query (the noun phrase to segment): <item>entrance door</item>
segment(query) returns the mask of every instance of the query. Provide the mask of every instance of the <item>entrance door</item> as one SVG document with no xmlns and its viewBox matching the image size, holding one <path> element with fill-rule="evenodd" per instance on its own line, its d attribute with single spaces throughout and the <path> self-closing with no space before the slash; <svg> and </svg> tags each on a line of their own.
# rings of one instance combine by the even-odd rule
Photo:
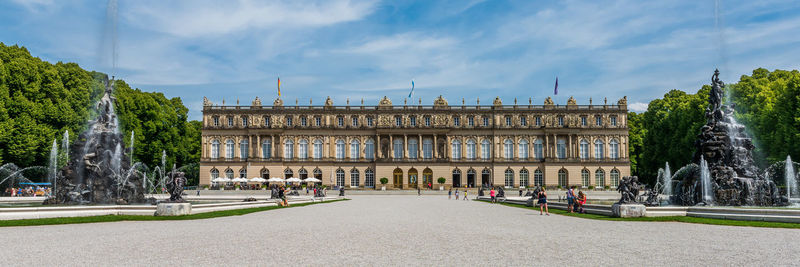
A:
<svg viewBox="0 0 800 267">
<path fill-rule="evenodd" d="M 418 173 L 416 169 L 413 168 L 409 170 L 408 175 L 408 180 L 409 188 L 417 188 L 419 182 L 418 177 Z"/>
<path fill-rule="evenodd" d="M 423 186 L 429 189 L 432 189 L 433 183 L 433 179 L 432 170 L 428 168 L 426 168 L 423 172 Z"/>
<path fill-rule="evenodd" d="M 491 185 L 491 174 L 489 170 L 488 169 L 484 169 L 482 172 L 482 180 L 481 178 L 482 186 L 485 187 L 490 187 Z"/>
<path fill-rule="evenodd" d="M 460 170 L 454 170 L 452 174 L 453 187 L 461 187 L 461 174 Z"/>
<path fill-rule="evenodd" d="M 393 175 L 393 186 L 396 188 L 402 188 L 403 178 L 403 173 L 401 169 L 398 168 L 394 170 Z"/>
<path fill-rule="evenodd" d="M 469 170 L 467 174 L 467 186 L 471 188 L 475 187 L 476 174 L 474 170 Z"/>
</svg>

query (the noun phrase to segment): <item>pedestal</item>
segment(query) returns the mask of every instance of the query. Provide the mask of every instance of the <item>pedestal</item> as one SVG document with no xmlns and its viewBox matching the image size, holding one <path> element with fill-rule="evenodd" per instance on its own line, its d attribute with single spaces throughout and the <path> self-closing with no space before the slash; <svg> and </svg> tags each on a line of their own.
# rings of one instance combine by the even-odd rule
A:
<svg viewBox="0 0 800 267">
<path fill-rule="evenodd" d="M 641 204 L 612 204 L 612 213 L 614 217 L 627 218 L 644 217 L 645 215 L 646 207 Z"/>
<path fill-rule="evenodd" d="M 155 216 L 174 216 L 191 215 L 191 203 L 158 203 L 156 213 L 155 211 Z"/>
</svg>

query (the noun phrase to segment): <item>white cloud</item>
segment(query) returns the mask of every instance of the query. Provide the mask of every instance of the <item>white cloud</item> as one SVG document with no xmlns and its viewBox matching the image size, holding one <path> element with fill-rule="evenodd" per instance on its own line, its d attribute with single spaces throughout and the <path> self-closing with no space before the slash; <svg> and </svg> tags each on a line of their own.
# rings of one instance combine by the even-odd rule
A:
<svg viewBox="0 0 800 267">
<path fill-rule="evenodd" d="M 647 111 L 648 106 L 649 104 L 648 103 L 636 102 L 628 105 L 628 109 L 631 111 L 633 111 L 639 113 Z"/>
</svg>

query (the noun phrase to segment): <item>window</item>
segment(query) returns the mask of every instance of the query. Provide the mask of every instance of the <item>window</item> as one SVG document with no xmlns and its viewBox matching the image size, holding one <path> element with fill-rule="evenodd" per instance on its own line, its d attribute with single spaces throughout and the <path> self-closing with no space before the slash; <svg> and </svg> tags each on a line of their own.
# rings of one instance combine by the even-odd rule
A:
<svg viewBox="0 0 800 267">
<path fill-rule="evenodd" d="M 307 117 L 305 116 L 301 116 L 301 126 L 306 127 L 307 125 Z"/>
<path fill-rule="evenodd" d="M 246 128 L 247 126 L 248 128 L 248 117 L 244 116 L 246 117 L 243 117 L 241 118 L 242 122 L 242 126 Z"/>
<path fill-rule="evenodd" d="M 321 117 L 318 116 L 314 118 L 315 120 L 315 126 L 319 127 L 320 125 L 321 127 Z"/>
<path fill-rule="evenodd" d="M 239 178 L 247 178 L 247 170 L 243 168 L 244 169 L 240 169 L 239 174 Z"/>
<path fill-rule="evenodd" d="M 395 159 L 402 159 L 404 155 L 403 146 L 404 146 L 403 141 L 403 140 L 398 138 L 394 140 L 393 148 L 394 152 L 394 155 L 393 155 Z"/>
<path fill-rule="evenodd" d="M 529 185 L 529 174 L 527 170 L 526 169 L 522 169 L 519 174 L 520 177 L 520 181 L 519 185 L 522 187 L 528 187 Z"/>
<path fill-rule="evenodd" d="M 350 187 L 358 187 L 360 184 L 360 174 L 358 170 L 356 169 L 352 169 L 350 173 L 351 179 Z"/>
<path fill-rule="evenodd" d="M 618 170 L 616 169 L 614 169 L 610 171 L 611 186 L 616 188 L 617 187 L 619 186 L 620 174 Z"/>
<path fill-rule="evenodd" d="M 240 158 L 244 160 L 246 160 L 249 154 L 249 144 L 248 140 L 244 140 L 240 141 Z"/>
<path fill-rule="evenodd" d="M 559 116 L 558 119 L 558 126 L 564 126 L 564 118 L 563 116 Z"/>
<path fill-rule="evenodd" d="M 372 127 L 374 123 L 373 120 L 373 118 L 371 117 L 367 117 L 367 126 Z"/>
<path fill-rule="evenodd" d="M 293 118 L 291 116 L 287 116 L 286 119 L 286 123 L 287 127 L 292 127 L 293 125 Z"/>
<path fill-rule="evenodd" d="M 342 116 L 338 116 L 337 119 L 337 126 L 339 127 L 343 127 L 344 125 L 344 118 Z"/>
<path fill-rule="evenodd" d="M 314 159 L 317 160 L 318 160 L 322 159 L 323 153 L 323 141 L 320 139 L 315 139 L 313 145 L 314 154 Z"/>
<path fill-rule="evenodd" d="M 212 141 L 211 150 L 211 157 L 212 159 L 216 159 L 219 158 L 220 154 L 219 151 L 220 147 L 220 143 L 218 140 L 214 140 Z"/>
<path fill-rule="evenodd" d="M 416 116 L 411 116 L 410 119 L 410 125 L 412 126 L 416 126 Z"/>
<path fill-rule="evenodd" d="M 485 160 L 489 160 L 491 156 L 491 150 L 492 150 L 491 146 L 491 142 L 487 139 L 483 139 L 482 143 L 481 144 L 482 159 Z"/>
<path fill-rule="evenodd" d="M 523 126 L 527 126 L 527 117 L 523 116 L 520 116 L 520 124 Z"/>
<path fill-rule="evenodd" d="M 595 173 L 595 182 L 596 186 L 600 187 L 604 187 L 605 185 L 605 173 L 602 169 L 598 169 Z"/>
<path fill-rule="evenodd" d="M 432 157 L 433 144 L 432 139 L 423 139 L 423 158 L 426 159 L 431 159 Z"/>
<path fill-rule="evenodd" d="M 468 139 L 466 144 L 467 144 L 466 152 L 468 161 L 469 160 L 474 160 L 476 156 L 476 143 L 474 139 Z"/>
<path fill-rule="evenodd" d="M 453 120 L 454 126 L 460 126 L 460 117 L 453 117 Z"/>
<path fill-rule="evenodd" d="M 483 116 L 483 126 L 484 126 L 488 127 L 489 125 L 489 118 L 487 116 Z"/>
<path fill-rule="evenodd" d="M 566 170 L 564 169 L 562 169 L 558 171 L 558 185 L 562 187 L 562 188 L 566 188 L 568 183 L 567 174 Z"/>
<path fill-rule="evenodd" d="M 506 127 L 507 126 L 512 126 L 512 121 L 511 116 L 505 116 Z"/>
<path fill-rule="evenodd" d="M 342 169 L 338 169 L 337 171 L 336 169 L 336 185 L 341 187 L 345 186 L 345 173 Z"/>
<path fill-rule="evenodd" d="M 509 169 L 508 168 L 505 172 L 505 184 L 504 184 L 506 188 L 510 188 L 514 186 L 514 175 L 513 170 Z"/>
<path fill-rule="evenodd" d="M 219 126 L 219 117 L 215 116 L 213 118 L 213 126 Z M 217 173 L 218 175 L 218 170 Z"/>
<path fill-rule="evenodd" d="M 589 185 L 590 178 L 590 174 L 589 170 L 583 169 L 581 172 L 581 176 L 582 186 L 584 187 L 588 187 Z"/>
<path fill-rule="evenodd" d="M 540 160 L 543 159 L 543 144 L 541 140 L 542 139 L 536 139 L 534 143 L 534 153 L 535 158 Z"/>
<path fill-rule="evenodd" d="M 537 126 L 541 126 L 541 117 L 537 117 L 539 116 L 535 117 L 535 125 Z"/>
<path fill-rule="evenodd" d="M 613 126 L 617 126 L 617 117 L 615 116 L 611 116 L 610 119 L 610 124 Z"/>
<path fill-rule="evenodd" d="M 596 116 L 596 124 L 597 126 L 601 126 L 602 124 L 602 120 L 601 116 Z"/>
<path fill-rule="evenodd" d="M 354 127 L 358 127 L 359 123 L 358 122 L 358 117 L 354 117 L 356 116 L 352 117 L 352 126 Z"/>
<path fill-rule="evenodd" d="M 360 158 L 360 140 L 356 139 L 354 139 L 351 141 L 350 148 L 350 158 L 355 160 Z"/>
<path fill-rule="evenodd" d="M 587 120 L 586 116 L 582 116 L 581 119 L 581 125 L 583 126 L 587 126 Z"/>
<path fill-rule="evenodd" d="M 599 139 L 598 138 L 595 142 L 595 159 L 603 159 L 604 155 L 604 142 Z"/>
<path fill-rule="evenodd" d="M 262 157 L 263 159 L 267 159 L 271 158 L 272 153 L 271 148 L 272 147 L 271 140 L 269 139 L 267 139 L 262 142 Z"/>
<path fill-rule="evenodd" d="M 543 174 L 540 169 L 536 169 L 534 172 L 534 185 L 537 186 L 543 186 L 544 184 Z"/>
<path fill-rule="evenodd" d="M 321 180 L 322 178 L 322 171 L 320 169 L 316 168 L 313 172 L 313 177 Z M 322 182 L 317 182 L 320 183 Z"/>
<path fill-rule="evenodd" d="M 219 170 L 215 169 L 212 169 L 211 172 L 211 179 L 219 178 Z"/>
<path fill-rule="evenodd" d="M 285 179 L 292 178 L 293 176 L 293 171 L 291 169 L 287 169 L 284 171 Z"/>
<path fill-rule="evenodd" d="M 451 152 L 452 150 L 452 156 L 451 154 L 452 159 L 457 160 L 461 159 L 461 141 L 457 139 L 454 139 L 452 142 L 452 147 Z"/>
<path fill-rule="evenodd" d="M 468 125 L 470 126 L 474 126 L 474 118 L 470 116 L 469 118 L 468 116 Z"/>
<path fill-rule="evenodd" d="M 270 178 L 269 171 L 268 169 L 262 169 L 261 172 L 261 178 L 268 179 Z"/>
<path fill-rule="evenodd" d="M 525 160 L 529 159 L 528 158 L 528 148 L 529 150 L 528 141 L 525 139 L 521 139 L 518 146 L 519 154 L 519 158 Z"/>
<path fill-rule="evenodd" d="M 234 141 L 230 139 L 229 138 L 226 142 L 226 159 L 233 159 L 234 155 Z"/>
<path fill-rule="evenodd" d="M 365 171 L 365 187 L 375 187 L 375 175 L 373 170 L 372 169 L 368 169 L 366 170 Z"/>
<path fill-rule="evenodd" d="M 233 117 L 228 117 L 228 126 L 231 127 L 235 124 L 234 123 Z"/>
<path fill-rule="evenodd" d="M 400 116 L 395 116 L 395 125 L 398 127 L 402 126 L 402 117 Z"/>
<path fill-rule="evenodd" d="M 308 178 L 308 173 L 306 169 L 304 168 L 302 168 L 298 171 L 299 177 L 302 180 L 304 180 Z"/>
<path fill-rule="evenodd" d="M 292 159 L 294 156 L 294 144 L 293 140 L 289 139 L 287 139 L 284 144 L 284 158 L 287 159 Z"/>
<path fill-rule="evenodd" d="M 271 120 L 270 116 L 265 116 L 264 119 L 264 126 L 268 128 L 270 127 L 270 118 Z"/>
<path fill-rule="evenodd" d="M 365 158 L 368 160 L 372 160 L 374 159 L 375 151 L 374 142 L 372 139 L 368 139 L 365 143 Z"/>
<path fill-rule="evenodd" d="M 417 139 L 413 139 L 413 138 L 408 140 L 408 157 L 411 159 L 417 159 L 418 155 L 419 148 Z"/>
<path fill-rule="evenodd" d="M 298 158 L 301 159 L 307 159 L 308 157 L 308 140 L 304 139 L 301 139 L 298 143 Z"/>
<path fill-rule="evenodd" d="M 504 157 L 506 160 L 510 160 L 513 159 L 514 149 L 513 141 L 510 139 L 506 139 L 504 142 Z"/>
<path fill-rule="evenodd" d="M 565 140 L 562 139 L 557 141 L 557 155 L 559 159 L 565 159 L 566 157 L 566 147 Z"/>
<path fill-rule="evenodd" d="M 234 173 L 232 169 L 228 169 L 225 171 L 226 177 L 227 178 L 231 179 L 234 178 Z"/>
<path fill-rule="evenodd" d="M 589 142 L 585 140 L 581 140 L 580 143 L 580 158 L 583 159 L 588 159 L 589 157 Z"/>
<path fill-rule="evenodd" d="M 425 126 L 429 127 L 430 125 L 431 127 L 431 117 L 429 116 L 425 116 L 424 119 Z"/>
<path fill-rule="evenodd" d="M 614 160 L 620 159 L 619 158 L 619 144 L 617 140 L 616 139 L 612 139 L 609 144 L 610 148 L 610 158 Z"/>
<path fill-rule="evenodd" d="M 345 145 L 345 141 L 341 139 L 337 139 L 339 140 L 336 140 L 336 159 L 339 160 L 343 160 L 345 157 L 345 149 L 346 149 Z"/>
</svg>

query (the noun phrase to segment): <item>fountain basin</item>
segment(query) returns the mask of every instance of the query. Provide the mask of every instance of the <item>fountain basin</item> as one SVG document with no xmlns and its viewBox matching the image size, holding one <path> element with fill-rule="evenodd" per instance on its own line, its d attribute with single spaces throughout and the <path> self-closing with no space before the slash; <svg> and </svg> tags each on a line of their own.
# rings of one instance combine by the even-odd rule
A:
<svg viewBox="0 0 800 267">
<path fill-rule="evenodd" d="M 154 216 L 175 216 L 190 215 L 192 212 L 192 203 L 159 203 L 158 202 Z"/>
</svg>

